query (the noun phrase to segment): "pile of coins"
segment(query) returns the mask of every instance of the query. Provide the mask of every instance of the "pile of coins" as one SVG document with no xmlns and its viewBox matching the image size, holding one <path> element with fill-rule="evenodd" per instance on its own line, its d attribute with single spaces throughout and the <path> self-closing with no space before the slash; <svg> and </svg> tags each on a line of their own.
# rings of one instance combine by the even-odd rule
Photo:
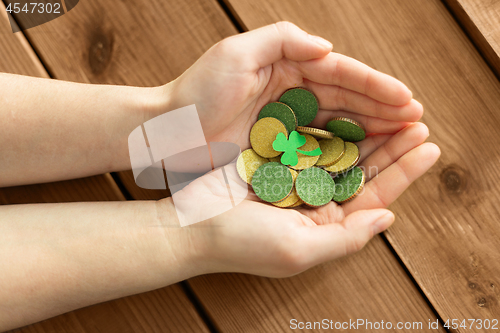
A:
<svg viewBox="0 0 500 333">
<path fill-rule="evenodd" d="M 303 204 L 313 207 L 320 207 L 330 202 L 345 203 L 358 195 L 364 186 L 365 175 L 362 169 L 357 166 L 360 156 L 358 147 L 354 142 L 365 139 L 365 130 L 357 121 L 342 117 L 335 117 L 328 122 L 325 130 L 306 126 L 315 119 L 319 109 L 318 99 L 311 92 L 303 88 L 293 88 L 288 90 L 280 97 L 279 102 L 273 102 L 264 106 L 258 116 L 258 120 L 250 130 L 250 141 L 252 148 L 242 152 L 237 161 L 237 171 L 241 178 L 250 185 L 259 198 L 278 207 L 297 207 Z"/>
</svg>

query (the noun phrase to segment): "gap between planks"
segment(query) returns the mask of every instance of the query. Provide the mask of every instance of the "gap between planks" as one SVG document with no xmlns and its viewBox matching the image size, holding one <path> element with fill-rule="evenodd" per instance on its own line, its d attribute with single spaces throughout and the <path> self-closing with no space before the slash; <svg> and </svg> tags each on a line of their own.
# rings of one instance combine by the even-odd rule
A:
<svg viewBox="0 0 500 333">
<path fill-rule="evenodd" d="M 38 73 L 41 74 L 41 77 L 54 79 L 54 76 L 45 65 L 43 60 L 30 41 L 28 37 L 24 34 L 24 30 L 20 30 L 19 32 L 15 33 L 15 37 L 19 40 L 25 51 L 37 68 Z M 195 309 L 199 316 L 210 332 L 214 333 L 218 332 L 214 324 L 190 287 L 184 280 L 178 283 L 180 286 L 182 291 Z M 107 173 L 103 175 L 108 181 L 113 191 L 120 200 L 134 200 L 130 193 L 126 188 L 117 173 Z M 64 11 L 64 13 L 68 13 L 66 7 L 64 0 L 61 0 Z M 6 14 L 17 24 L 16 18 L 8 13 Z M 2 1 L 3 6 L 0 10 L 4 10 L 6 7 L 5 1 Z M 12 331 L 12 332 L 23 329 L 22 327 Z"/>
<path fill-rule="evenodd" d="M 403 269 L 425 301 L 429 307 L 439 320 L 441 325 L 444 327 L 444 321 L 421 288 L 412 275 L 395 250 L 386 237 L 385 232 L 380 235 L 388 248 L 399 264 Z M 231 4 L 226 0 L 217 0 L 226 14 L 235 27 L 240 32 L 244 32 L 248 31 L 248 29 Z M 448 332 L 449 330 L 445 328 Z"/>
</svg>

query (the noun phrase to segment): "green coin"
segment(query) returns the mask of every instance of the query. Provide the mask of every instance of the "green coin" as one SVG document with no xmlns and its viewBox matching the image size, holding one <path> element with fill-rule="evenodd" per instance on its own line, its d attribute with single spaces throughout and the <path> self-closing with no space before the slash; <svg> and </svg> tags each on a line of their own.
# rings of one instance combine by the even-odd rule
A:
<svg viewBox="0 0 500 333">
<path fill-rule="evenodd" d="M 365 179 L 365 175 L 363 171 L 360 167 L 356 167 L 344 174 L 340 174 L 334 179 L 335 185 L 335 192 L 333 198 L 333 200 L 339 203 L 343 203 L 348 201 L 352 199 L 358 195 L 361 191 L 364 185 Z"/>
<path fill-rule="evenodd" d="M 322 206 L 328 203 L 332 200 L 334 193 L 334 182 L 329 173 L 322 169 L 315 167 L 311 167 L 300 172 L 295 183 L 298 196 L 303 201 L 310 206 L 317 207 Z"/>
<path fill-rule="evenodd" d="M 337 117 L 332 119 L 327 123 L 326 127 L 328 131 L 332 132 L 335 136 L 339 137 L 345 141 L 351 142 L 355 142 L 360 141 L 364 139 L 366 135 L 364 128 L 361 124 L 351 119 L 342 117 Z"/>
<path fill-rule="evenodd" d="M 287 167 L 277 162 L 269 162 L 259 167 L 255 172 L 252 178 L 252 186 L 254 191 L 259 198 L 267 202 L 278 202 L 286 198 L 291 193 L 294 182 L 291 171 Z"/>
<path fill-rule="evenodd" d="M 312 122 L 315 118 L 317 114 L 319 109 L 319 105 L 317 100 L 315 96 L 309 91 L 303 88 L 296 88 L 287 90 L 280 98 L 279 101 L 289 106 L 293 111 L 296 114 L 298 126 L 306 126 Z"/>
<path fill-rule="evenodd" d="M 296 129 L 297 124 L 297 120 L 295 115 L 291 108 L 287 105 L 283 103 L 278 102 L 274 102 L 268 104 L 263 107 L 258 116 L 258 120 L 267 117 L 272 117 L 277 119 L 281 121 L 285 126 L 289 134 Z"/>
</svg>

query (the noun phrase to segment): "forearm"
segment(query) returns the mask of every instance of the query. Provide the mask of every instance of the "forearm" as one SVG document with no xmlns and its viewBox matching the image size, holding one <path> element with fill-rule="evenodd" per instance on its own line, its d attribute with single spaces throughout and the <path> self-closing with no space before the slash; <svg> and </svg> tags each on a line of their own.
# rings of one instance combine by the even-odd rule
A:
<svg viewBox="0 0 500 333">
<path fill-rule="evenodd" d="M 189 229 L 177 227 L 178 223 L 171 199 L 166 199 L 159 202 L 124 202 L 18 205 L 0 207 L 0 291 L 0 331 L 34 322 L 85 306 L 162 287 L 201 273 L 197 271 L 197 259 L 189 240 Z"/>
<path fill-rule="evenodd" d="M 131 130 L 168 109 L 169 97 L 169 86 L 154 88 L 143 88 L 120 86 L 82 84 L 5 74 L 0 74 L 0 134 L 0 187 L 68 179 L 127 169 L 130 168 L 127 140 Z"/>
</svg>

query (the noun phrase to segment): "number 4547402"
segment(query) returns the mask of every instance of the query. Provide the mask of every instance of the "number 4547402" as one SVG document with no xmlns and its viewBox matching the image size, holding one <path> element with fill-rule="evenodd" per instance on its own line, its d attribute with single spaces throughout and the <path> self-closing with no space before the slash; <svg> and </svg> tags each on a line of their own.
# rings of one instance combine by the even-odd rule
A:
<svg viewBox="0 0 500 333">
<path fill-rule="evenodd" d="M 18 3 L 10 3 L 5 10 L 9 13 L 13 13 L 17 14 L 22 12 L 27 13 L 33 13 L 31 14 L 37 13 L 41 14 L 46 13 L 50 14 L 51 13 L 58 14 L 62 13 L 60 11 L 61 7 L 60 3 L 53 3 L 55 4 L 47 3 L 26 3 L 21 7 L 22 4 Z"/>
</svg>

